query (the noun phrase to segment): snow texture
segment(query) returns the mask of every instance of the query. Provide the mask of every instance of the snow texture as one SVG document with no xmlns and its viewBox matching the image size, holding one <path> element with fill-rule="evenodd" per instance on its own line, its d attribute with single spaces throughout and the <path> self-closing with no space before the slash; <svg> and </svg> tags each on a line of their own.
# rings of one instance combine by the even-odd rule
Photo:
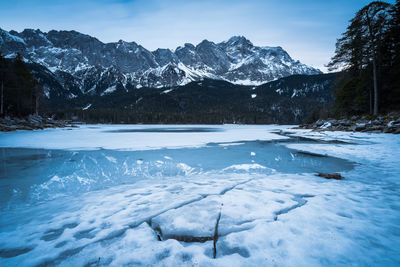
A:
<svg viewBox="0 0 400 267">
<path fill-rule="evenodd" d="M 205 127 L 196 125 L 185 125 L 184 127 L 177 125 L 172 125 L 162 128 L 158 125 L 120 125 L 116 126 L 104 125 L 94 125 L 86 126 L 84 125 L 79 128 L 52 129 L 48 129 L 40 131 L 21 131 L 14 133 L 0 133 L 0 147 L 16 147 L 77 150 L 98 149 L 142 150 L 166 148 L 198 147 L 211 143 L 220 143 L 224 142 L 228 143 L 238 141 L 269 140 L 288 139 L 288 138 L 271 132 L 262 126 L 255 126 L 251 125 L 245 126 L 234 125 L 214 126 Z M 286 127 L 277 125 L 267 128 L 277 131 Z M 181 137 L 183 133 L 185 138 Z"/>
<path fill-rule="evenodd" d="M 209 126 L 147 126 L 141 125 L 111 126 L 97 125 L 68 130 L 62 129 L 0 133 L 0 144 L 3 164 L 1 168 L 0 266 L 53 266 L 131 266 L 142 265 L 175 266 L 395 266 L 400 262 L 400 179 L 400 139 L 397 135 L 335 132 L 317 132 L 291 129 L 287 126 L 249 126 L 243 125 Z M 316 176 L 316 172 L 339 172 L 346 178 L 340 181 L 324 179 Z"/>
</svg>

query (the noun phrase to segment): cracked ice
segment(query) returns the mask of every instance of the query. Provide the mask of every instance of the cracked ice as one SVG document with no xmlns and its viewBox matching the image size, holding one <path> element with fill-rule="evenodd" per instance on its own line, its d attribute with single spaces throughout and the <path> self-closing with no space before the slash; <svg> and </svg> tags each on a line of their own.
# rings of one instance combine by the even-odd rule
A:
<svg viewBox="0 0 400 267">
<path fill-rule="evenodd" d="M 233 266 L 273 265 L 284 266 L 356 265 L 394 265 L 399 262 L 400 236 L 400 166 L 399 137 L 388 134 L 343 133 L 337 132 L 316 133 L 306 130 L 293 130 L 286 126 L 118 126 L 106 126 L 98 125 L 67 131 L 60 129 L 28 132 L 0 133 L 1 160 L 0 235 L 0 265 L 49 266 L 90 266 L 153 265 L 176 266 L 186 265 Z M 328 180 L 315 176 L 316 172 L 339 172 L 346 178 L 342 181 Z"/>
</svg>

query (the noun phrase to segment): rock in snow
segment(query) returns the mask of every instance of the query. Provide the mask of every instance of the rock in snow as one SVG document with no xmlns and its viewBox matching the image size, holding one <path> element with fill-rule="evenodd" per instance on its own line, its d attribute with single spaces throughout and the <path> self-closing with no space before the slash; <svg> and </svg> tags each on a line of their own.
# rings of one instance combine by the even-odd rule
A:
<svg viewBox="0 0 400 267">
<path fill-rule="evenodd" d="M 322 177 L 328 179 L 342 180 L 343 178 L 341 174 L 339 173 L 318 173 L 317 176 Z"/>
<path fill-rule="evenodd" d="M 367 116 L 360 117 L 354 116 L 349 119 L 343 119 L 339 120 L 333 119 L 323 120 L 319 120 L 313 123 L 309 124 L 300 125 L 299 128 L 306 129 L 312 129 L 315 131 L 351 131 L 364 132 L 383 133 L 387 133 L 400 134 L 400 113 L 393 112 L 384 116 L 380 116 L 376 119 L 372 120 Z"/>
<path fill-rule="evenodd" d="M 76 125 L 73 125 L 69 122 L 65 121 L 55 120 L 52 118 L 43 118 L 39 115 L 30 115 L 26 118 L 19 119 L 17 118 L 12 118 L 8 117 L 0 118 L 0 130 L 5 132 L 9 131 L 22 130 L 34 130 L 48 128 L 53 128 L 68 127 L 66 126 L 72 127 L 76 127 Z"/>
</svg>

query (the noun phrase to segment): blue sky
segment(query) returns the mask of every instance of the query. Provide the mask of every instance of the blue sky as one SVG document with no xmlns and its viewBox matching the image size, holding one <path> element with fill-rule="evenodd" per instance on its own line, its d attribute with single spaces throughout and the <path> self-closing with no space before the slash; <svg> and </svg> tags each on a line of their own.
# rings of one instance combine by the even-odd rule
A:
<svg viewBox="0 0 400 267">
<path fill-rule="evenodd" d="M 173 1 L 149 0 L 91 0 L 87 1 L 71 0 L 67 1 L 53 0 L 0 0 L 0 27 L 9 30 L 13 29 L 19 31 L 25 28 L 41 29 L 42 31 L 57 30 L 74 30 L 91 35 L 104 42 L 114 42 L 122 39 L 126 41 L 134 41 L 151 50 L 161 47 L 174 49 L 178 46 L 188 42 L 196 44 L 205 39 L 216 42 L 225 40 L 234 35 L 244 35 L 256 45 L 265 46 L 282 46 L 293 58 L 325 71 L 325 65 L 333 54 L 336 40 L 345 29 L 349 21 L 357 10 L 372 1 L 365 0 L 245 0 L 241 1 L 233 0 L 221 0 L 189 1 L 177 0 Z"/>
</svg>

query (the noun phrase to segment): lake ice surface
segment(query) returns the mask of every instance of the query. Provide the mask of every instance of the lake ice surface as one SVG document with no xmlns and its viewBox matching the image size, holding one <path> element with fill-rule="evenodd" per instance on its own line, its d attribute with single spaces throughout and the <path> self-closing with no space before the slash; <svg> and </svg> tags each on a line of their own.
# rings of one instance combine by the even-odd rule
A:
<svg viewBox="0 0 400 267">
<path fill-rule="evenodd" d="M 400 263 L 400 139 L 397 135 L 333 132 L 317 133 L 306 130 L 293 130 L 288 126 L 200 125 L 91 125 L 78 128 L 0 133 L 0 266 L 123 266 L 150 265 L 173 266 L 321 266 L 342 265 L 363 266 L 367 265 L 394 266 Z M 323 179 L 314 175 L 318 172 L 339 172 L 346 178 L 340 181 Z"/>
</svg>

